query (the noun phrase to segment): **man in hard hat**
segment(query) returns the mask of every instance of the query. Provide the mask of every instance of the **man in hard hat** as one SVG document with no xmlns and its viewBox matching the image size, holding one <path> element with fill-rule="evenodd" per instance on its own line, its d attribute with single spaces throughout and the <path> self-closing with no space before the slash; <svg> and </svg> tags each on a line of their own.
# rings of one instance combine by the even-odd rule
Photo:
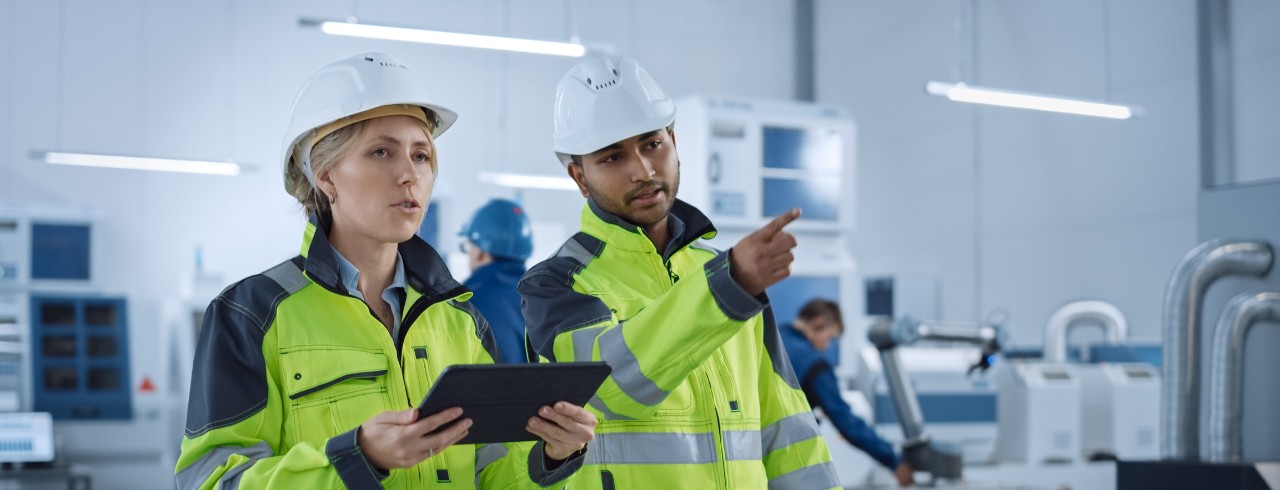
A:
<svg viewBox="0 0 1280 490">
<path fill-rule="evenodd" d="M 676 107 L 657 84 L 632 58 L 604 57 L 584 61 L 569 71 L 558 84 L 554 119 L 556 153 L 587 201 L 581 213 L 581 229 L 551 258 L 531 268 L 519 285 L 529 339 L 537 354 L 554 362 L 602 360 L 612 365 L 612 373 L 588 405 L 602 420 L 582 471 L 569 488 L 629 488 L 812 489 L 840 487 L 826 446 L 785 354 L 764 290 L 789 275 L 795 238 L 783 229 L 800 214 L 792 209 L 738 242 L 730 251 L 717 251 L 697 240 L 715 235 L 711 221 L 694 207 L 675 198 L 680 184 L 673 126 Z"/>
<path fill-rule="evenodd" d="M 823 354 L 843 332 L 842 316 L 838 304 L 824 299 L 815 299 L 806 303 L 801 309 L 794 323 L 782 328 L 782 339 L 790 360 L 808 400 L 814 408 L 820 407 L 827 418 L 831 420 L 842 437 L 894 473 L 895 478 L 900 485 L 906 486 L 914 483 L 912 468 L 900 459 L 893 446 L 882 438 L 862 420 L 856 416 L 841 395 L 835 375 L 832 361 Z"/>
<path fill-rule="evenodd" d="M 494 199 L 478 209 L 460 233 L 462 251 L 468 255 L 471 274 L 463 284 L 474 293 L 470 300 L 481 312 L 492 328 L 503 363 L 518 363 L 527 362 L 524 321 L 520 311 L 520 298 L 515 287 L 526 270 L 525 261 L 532 252 L 532 237 L 530 221 L 520 205 L 510 200 Z"/>
</svg>

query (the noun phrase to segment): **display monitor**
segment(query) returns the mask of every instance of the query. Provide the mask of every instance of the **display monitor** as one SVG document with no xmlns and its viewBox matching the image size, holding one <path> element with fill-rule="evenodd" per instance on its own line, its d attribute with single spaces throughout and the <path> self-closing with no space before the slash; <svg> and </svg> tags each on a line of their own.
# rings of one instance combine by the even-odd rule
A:
<svg viewBox="0 0 1280 490">
<path fill-rule="evenodd" d="M 89 224 L 74 224 L 33 222 L 31 228 L 31 280 L 52 280 L 89 281 L 91 277 L 91 233 Z"/>
<path fill-rule="evenodd" d="M 841 197 L 841 171 L 843 163 L 843 139 L 837 129 L 826 127 L 793 127 L 763 126 L 762 131 L 762 194 L 761 210 L 763 217 L 768 218 L 779 215 L 794 207 L 803 209 L 803 220 L 838 222 Z"/>
</svg>

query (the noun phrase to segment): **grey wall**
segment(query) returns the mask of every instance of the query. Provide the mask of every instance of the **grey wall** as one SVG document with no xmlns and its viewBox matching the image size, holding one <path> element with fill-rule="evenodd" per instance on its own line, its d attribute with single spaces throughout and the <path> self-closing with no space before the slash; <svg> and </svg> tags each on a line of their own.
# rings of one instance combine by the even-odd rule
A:
<svg viewBox="0 0 1280 490">
<path fill-rule="evenodd" d="M 1050 2 L 976 2 L 946 1 L 852 2 L 825 0 L 817 2 L 817 99 L 846 104 L 859 122 L 859 226 L 854 237 L 854 252 L 865 274 L 908 272 L 933 274 L 940 280 L 942 315 L 953 320 L 983 319 L 994 309 L 1006 309 L 1014 344 L 1039 344 L 1050 311 L 1069 300 L 1094 297 L 1115 303 L 1129 318 L 1132 338 L 1158 340 L 1162 290 L 1174 265 L 1196 242 L 1196 199 L 1198 172 L 1196 112 L 1195 4 L 1190 0 L 1161 0 Z M 925 81 L 957 81 L 1008 89 L 1142 105 L 1144 117 L 1121 121 L 957 103 L 923 94 Z M 1101 337 L 1092 331 L 1077 337 Z"/>
<path fill-rule="evenodd" d="M 1264 323 L 1254 328 L 1246 340 L 1245 351 L 1234 354 L 1245 356 L 1244 424 L 1243 428 L 1244 456 L 1246 460 L 1280 461 L 1280 418 L 1276 417 L 1276 407 L 1280 407 L 1280 388 L 1275 381 L 1275 373 L 1280 372 L 1280 356 L 1274 355 L 1280 348 L 1280 324 Z M 1280 192 L 1280 180 L 1205 190 L 1199 196 L 1199 241 L 1223 238 L 1264 240 L 1270 242 L 1275 250 L 1280 251 Z M 1273 264 L 1271 272 L 1263 278 L 1225 278 L 1211 287 L 1205 297 L 1203 342 L 1204 366 L 1210 366 L 1212 361 L 1209 357 L 1214 328 L 1227 303 L 1238 294 L 1280 291 L 1280 264 Z M 1202 381 L 1202 454 L 1207 454 L 1209 373 L 1204 371 Z"/>
</svg>

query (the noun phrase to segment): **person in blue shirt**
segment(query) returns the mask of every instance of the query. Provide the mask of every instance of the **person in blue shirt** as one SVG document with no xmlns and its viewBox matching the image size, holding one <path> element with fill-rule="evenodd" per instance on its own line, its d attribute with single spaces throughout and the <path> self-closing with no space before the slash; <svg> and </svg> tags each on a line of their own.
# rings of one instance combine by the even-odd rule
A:
<svg viewBox="0 0 1280 490">
<path fill-rule="evenodd" d="M 459 246 L 468 256 L 472 274 L 463 284 L 475 294 L 470 300 L 488 321 L 495 336 L 502 363 L 520 363 L 529 361 L 526 348 L 524 319 L 520 309 L 521 300 L 515 286 L 526 271 L 525 260 L 532 254 L 532 235 L 530 222 L 523 208 L 515 202 L 503 199 L 493 199 L 478 209 L 459 235 L 463 238 Z"/>
<path fill-rule="evenodd" d="M 839 305 L 824 299 L 814 299 L 805 304 L 801 309 L 795 322 L 781 329 L 782 340 L 797 377 L 811 406 L 820 407 L 845 440 L 869 455 L 883 466 L 891 470 L 900 485 L 907 486 L 914 483 L 912 468 L 901 459 L 893 446 L 878 435 L 869 425 L 854 414 L 841 395 L 835 374 L 832 359 L 825 354 L 833 341 L 843 333 L 843 323 Z"/>
</svg>

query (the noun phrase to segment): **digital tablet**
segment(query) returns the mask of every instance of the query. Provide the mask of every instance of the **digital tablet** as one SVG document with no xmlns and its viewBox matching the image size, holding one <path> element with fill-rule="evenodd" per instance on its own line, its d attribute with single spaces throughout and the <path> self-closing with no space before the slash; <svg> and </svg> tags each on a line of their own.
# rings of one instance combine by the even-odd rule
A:
<svg viewBox="0 0 1280 490">
<path fill-rule="evenodd" d="M 464 411 L 458 420 L 469 418 L 473 421 L 467 436 L 456 444 L 494 443 L 538 440 L 537 436 L 525 430 L 529 419 L 543 406 L 552 406 L 560 400 L 584 407 L 612 370 L 605 362 L 568 362 L 537 364 L 486 364 L 449 366 L 441 374 L 419 407 L 419 419 L 453 407 L 459 407 Z M 436 430 L 444 430 L 453 423 Z"/>
</svg>

